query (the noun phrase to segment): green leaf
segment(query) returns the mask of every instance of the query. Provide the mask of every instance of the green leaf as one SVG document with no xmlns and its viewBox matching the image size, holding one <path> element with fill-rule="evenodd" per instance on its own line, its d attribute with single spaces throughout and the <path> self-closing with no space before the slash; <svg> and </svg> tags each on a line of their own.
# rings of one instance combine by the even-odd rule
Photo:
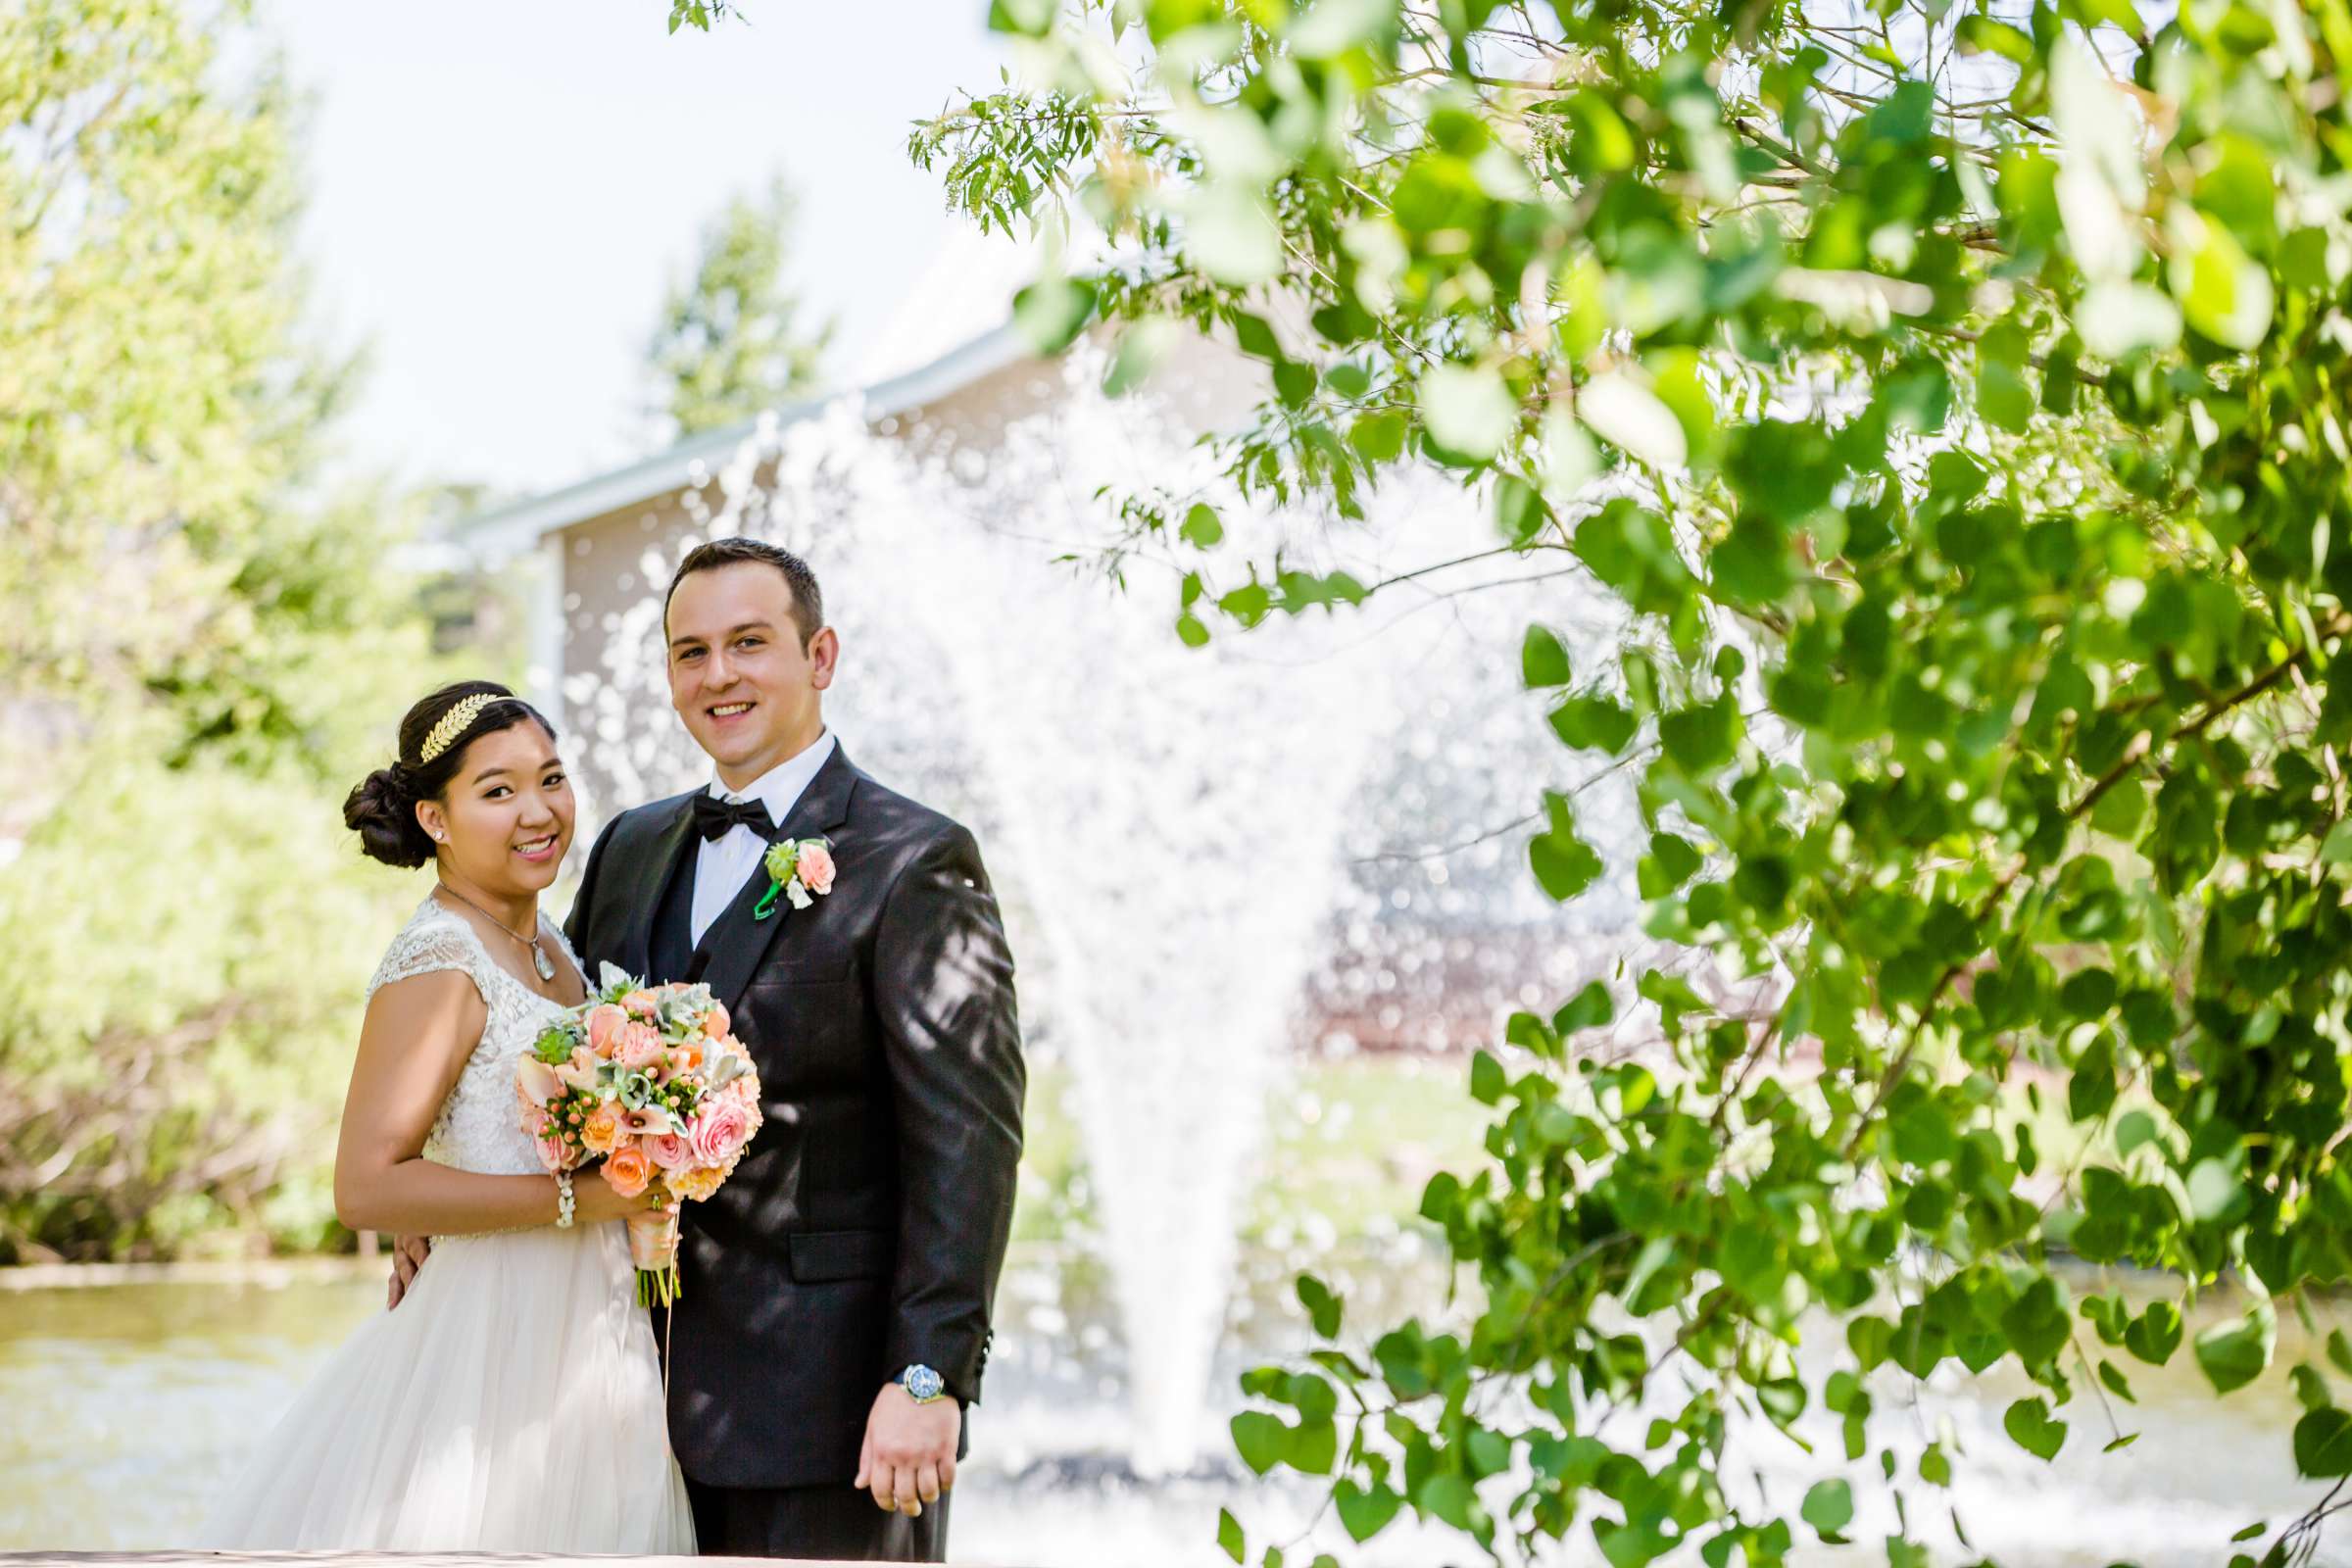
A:
<svg viewBox="0 0 2352 1568">
<path fill-rule="evenodd" d="M 1377 465 L 1396 461 L 1402 452 L 1408 428 L 1407 416 L 1397 412 L 1382 412 L 1361 416 L 1349 428 L 1348 441 L 1367 463 Z"/>
<path fill-rule="evenodd" d="M 1526 630 L 1522 648 L 1522 682 L 1530 689 L 1556 687 L 1568 684 L 1571 678 L 1570 661 L 1558 636 L 1543 624 L 1530 624 Z"/>
<path fill-rule="evenodd" d="M 1215 509 L 1204 503 L 1196 503 L 1188 511 L 1179 530 L 1180 537 L 1197 548 L 1206 550 L 1218 544 L 1223 538 L 1223 528 Z"/>
<path fill-rule="evenodd" d="M 1039 37 L 1045 36 L 1051 29 L 1055 12 L 1054 0 L 992 0 L 988 19 L 991 30 Z"/>
<path fill-rule="evenodd" d="M 1808 1490 L 1800 1509 L 1800 1516 L 1827 1542 L 1838 1544 L 1843 1539 L 1839 1533 L 1852 1521 L 1854 1509 L 1849 1484 L 1841 1479 L 1832 1479 L 1817 1483 Z"/>
<path fill-rule="evenodd" d="M 2008 1407 L 2003 1419 L 2004 1430 L 2021 1447 L 2046 1461 L 2055 1457 L 2063 1445 L 2067 1430 L 2066 1423 L 2052 1419 L 2046 1401 L 2038 1397 L 2018 1399 Z"/>
<path fill-rule="evenodd" d="M 1308 1312 L 1315 1334 L 1328 1341 L 1338 1335 L 1342 1317 L 1342 1299 L 1314 1275 L 1302 1273 L 1297 1278 L 1296 1289 L 1298 1299 Z"/>
<path fill-rule="evenodd" d="M 1615 755 L 1625 748 L 1639 728 L 1639 719 L 1625 706 L 1600 696 L 1569 699 L 1551 711 L 1548 721 L 1562 742 L 1573 748 L 1595 750 Z"/>
<path fill-rule="evenodd" d="M 1472 459 L 1490 459 L 1501 449 L 1517 425 L 1518 407 L 1498 372 L 1487 368 L 1447 364 L 1431 368 L 1420 383 L 1420 408 L 1431 436 L 1446 449 Z"/>
<path fill-rule="evenodd" d="M 1368 1492 L 1360 1489 L 1352 1482 L 1343 1480 L 1334 1492 L 1336 1508 L 1343 1526 L 1352 1540 L 1360 1544 L 1376 1534 L 1395 1518 L 1404 1502 L 1401 1495 L 1385 1485 L 1376 1484 Z"/>
<path fill-rule="evenodd" d="M 1505 1091 L 1506 1078 L 1498 1060 L 1491 1053 L 1481 1050 L 1474 1053 L 1471 1068 L 1471 1094 L 1480 1103 L 1491 1104 L 1497 1103 Z"/>
<path fill-rule="evenodd" d="M 1662 467 L 1681 466 L 1689 458 L 1689 438 L 1680 416 L 1645 384 L 1628 372 L 1612 370 L 1596 376 L 1580 391 L 1577 406 L 1578 417 L 1597 434 L 1643 463 Z"/>
<path fill-rule="evenodd" d="M 2022 1362 L 2031 1369 L 2050 1363 L 2069 1341 L 2071 1333 L 2071 1321 L 2064 1296 L 2056 1281 L 2046 1276 L 2035 1280 L 2018 1296 L 2001 1317 L 2001 1326 Z"/>
<path fill-rule="evenodd" d="M 1542 498 L 1535 487 L 1514 475 L 1504 473 L 1497 481 L 1495 493 L 1495 513 L 1497 529 L 1503 538 L 1515 547 L 1527 545 L 1537 537 L 1548 519 Z"/>
<path fill-rule="evenodd" d="M 1249 287 L 1269 280 L 1280 271 L 1283 258 L 1281 236 L 1273 215 L 1261 194 L 1239 178 L 1214 179 L 1197 193 L 1188 211 L 1190 254 L 1205 272 L 1223 283 L 1236 287 Z"/>
<path fill-rule="evenodd" d="M 2275 303 L 2269 273 L 2251 259 L 2230 229 L 2183 205 L 2171 209 L 2172 255 L 2168 279 L 2189 326 L 2217 342 L 2233 349 L 2252 349 L 2268 334 Z"/>
<path fill-rule="evenodd" d="M 2145 284 L 2106 282 L 2087 289 L 2074 311 L 2074 323 L 2086 348 L 2105 359 L 2121 359 L 2137 350 L 2167 350 L 2179 341 L 2182 320 L 2180 309 L 2163 293 Z"/>
<path fill-rule="evenodd" d="M 2150 1304 L 2124 1332 L 2124 1346 L 2134 1357 L 2150 1365 L 2163 1366 L 2180 1344 L 2183 1333 L 2182 1317 L 2177 1306 L 2169 1301 L 2157 1301 Z"/>
<path fill-rule="evenodd" d="M 1102 388 L 1108 397 L 1119 398 L 1145 382 L 1182 331 L 1178 323 L 1166 318 L 1153 316 L 1133 320 L 1120 334 L 1117 349 L 1105 372 Z"/>
<path fill-rule="evenodd" d="M 1553 1015 L 1552 1024 L 1556 1032 L 1563 1036 L 1608 1024 L 1614 1018 L 1614 1002 L 1608 989 L 1597 980 L 1589 983 Z"/>
<path fill-rule="evenodd" d="M 1068 346 L 1093 317 L 1098 297 L 1093 283 L 1064 277 L 1047 277 L 1015 293 L 1012 317 L 1016 327 L 1038 356 L 1053 356 Z"/>
<path fill-rule="evenodd" d="M 1236 1564 L 1242 1563 L 1246 1556 L 1246 1542 L 1242 1528 L 1229 1510 L 1220 1508 L 1217 1529 L 1217 1544 Z"/>
<path fill-rule="evenodd" d="M 1238 1452 L 1253 1472 L 1262 1476 L 1286 1457 L 1290 1446 L 1291 1428 L 1277 1417 L 1264 1412 L 1245 1411 L 1231 1418 L 1231 1431 Z"/>
<path fill-rule="evenodd" d="M 2239 1319 L 2210 1327 L 2199 1333 L 2193 1343 L 2196 1359 L 2218 1394 L 2226 1394 L 2252 1382 L 2269 1365 L 2276 1338 L 2276 1315 L 2264 1302 Z"/>
<path fill-rule="evenodd" d="M 1531 839 L 1529 854 L 1531 867 L 1544 890 L 1555 901 L 1564 902 L 1584 891 L 1605 868 L 1597 854 L 1575 835 L 1552 832 Z"/>
<path fill-rule="evenodd" d="M 2293 1450 L 2297 1472 L 2311 1478 L 2332 1478 L 2352 1475 L 2352 1416 L 2332 1405 L 2309 1411 L 2298 1421 L 2293 1434 Z"/>
</svg>

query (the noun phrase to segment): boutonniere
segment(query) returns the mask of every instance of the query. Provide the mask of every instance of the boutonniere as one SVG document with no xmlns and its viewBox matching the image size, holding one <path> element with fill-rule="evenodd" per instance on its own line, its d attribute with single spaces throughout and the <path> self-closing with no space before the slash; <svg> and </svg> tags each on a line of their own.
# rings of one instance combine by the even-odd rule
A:
<svg viewBox="0 0 2352 1568">
<path fill-rule="evenodd" d="M 828 895 L 833 886 L 835 871 L 828 839 L 816 838 L 802 840 L 783 840 L 770 846 L 762 863 L 772 884 L 755 907 L 754 919 L 765 919 L 773 913 L 778 896 L 785 898 L 796 910 L 808 908 L 816 896 Z"/>
</svg>

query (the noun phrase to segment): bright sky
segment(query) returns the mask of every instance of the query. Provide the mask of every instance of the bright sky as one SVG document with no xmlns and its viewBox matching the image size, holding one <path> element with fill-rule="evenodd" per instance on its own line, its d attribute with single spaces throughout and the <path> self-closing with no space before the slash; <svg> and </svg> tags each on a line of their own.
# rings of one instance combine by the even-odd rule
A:
<svg viewBox="0 0 2352 1568">
<path fill-rule="evenodd" d="M 839 318 L 829 373 L 850 380 L 953 228 L 937 177 L 913 169 L 903 149 L 910 121 L 937 111 L 956 88 L 991 89 L 1004 56 L 985 29 L 986 0 L 891 0 L 750 5 L 760 21 L 666 36 L 667 0 L 406 0 L 398 6 L 266 0 L 263 15 L 315 106 L 306 147 L 311 204 L 304 241 L 320 314 L 342 342 L 372 345 L 371 374 L 345 435 L 355 457 L 410 480 L 476 480 L 514 490 L 554 487 L 641 454 L 647 445 L 639 364 L 665 287 L 689 269 L 702 226 L 727 200 L 781 167 L 802 197 L 792 272 L 809 309 Z"/>
</svg>

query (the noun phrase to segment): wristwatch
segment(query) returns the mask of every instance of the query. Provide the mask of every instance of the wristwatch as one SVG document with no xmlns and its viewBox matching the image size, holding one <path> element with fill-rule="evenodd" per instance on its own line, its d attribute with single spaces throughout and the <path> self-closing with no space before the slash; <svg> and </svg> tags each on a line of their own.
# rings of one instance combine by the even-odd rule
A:
<svg viewBox="0 0 2352 1568">
<path fill-rule="evenodd" d="M 928 1366 L 917 1363 L 906 1367 L 892 1380 L 904 1389 L 912 1400 L 918 1404 L 928 1404 L 944 1396 L 946 1390 L 944 1379 L 940 1373 Z"/>
</svg>

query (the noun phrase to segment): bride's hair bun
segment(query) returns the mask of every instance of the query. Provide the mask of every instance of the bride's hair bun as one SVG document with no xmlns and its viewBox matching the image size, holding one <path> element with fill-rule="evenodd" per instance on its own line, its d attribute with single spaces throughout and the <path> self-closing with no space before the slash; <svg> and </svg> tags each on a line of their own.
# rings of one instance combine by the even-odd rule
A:
<svg viewBox="0 0 2352 1568">
<path fill-rule="evenodd" d="M 416 868 L 432 858 L 435 846 L 415 815 L 417 799 L 403 776 L 406 770 L 397 762 L 370 772 L 349 793 L 342 811 L 346 826 L 359 834 L 364 853 L 372 858 L 403 868 Z"/>
<path fill-rule="evenodd" d="M 374 859 L 405 868 L 418 867 L 434 858 L 437 847 L 416 818 L 416 808 L 421 801 L 440 800 L 474 739 L 526 722 L 537 723 L 553 741 L 557 731 L 538 710 L 499 683 L 476 679 L 447 685 L 416 703 L 401 721 L 395 762 L 371 772 L 351 791 L 344 804 L 344 823 L 360 835 L 364 852 Z"/>
</svg>

